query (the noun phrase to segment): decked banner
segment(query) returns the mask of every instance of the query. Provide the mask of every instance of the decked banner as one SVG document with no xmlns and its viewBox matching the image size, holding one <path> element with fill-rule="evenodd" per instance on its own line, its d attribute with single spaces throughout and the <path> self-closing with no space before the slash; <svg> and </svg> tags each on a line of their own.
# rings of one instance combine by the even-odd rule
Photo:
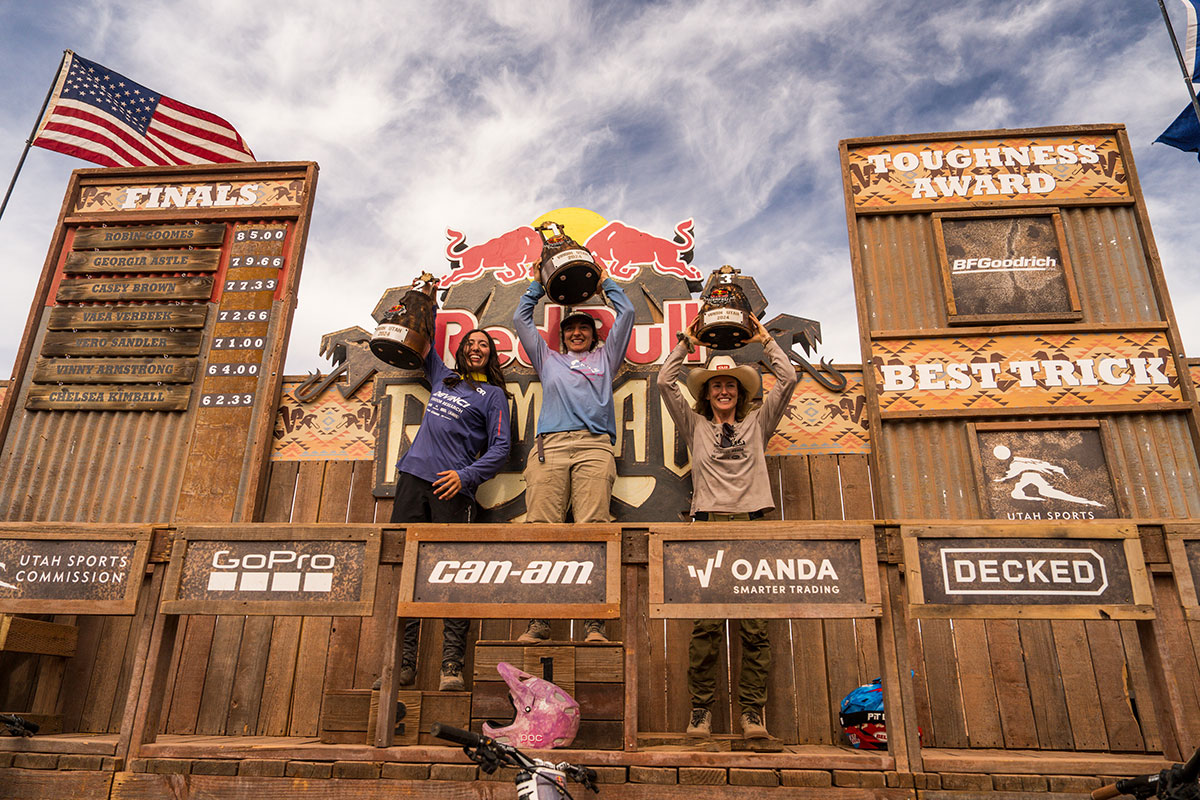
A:
<svg viewBox="0 0 1200 800">
<path fill-rule="evenodd" d="M 1157 406 L 1178 409 L 1184 400 L 1165 331 L 1079 332 L 891 339 L 879 339 L 872 341 L 872 366 L 877 384 L 881 417 L 1011 413 L 1045 410 L 1061 412 L 1126 409 L 1149 410 Z"/>
<path fill-rule="evenodd" d="M 572 525 L 569 530 L 560 525 L 525 525 L 516 530 L 476 524 L 460 526 L 408 526 L 398 613 L 408 617 L 557 618 L 614 618 L 619 616 L 620 564 L 620 527 L 609 525 Z"/>
<path fill-rule="evenodd" d="M 1116 137 L 1109 135 L 1049 135 L 1032 138 L 963 138 L 855 146 L 848 150 L 848 175 L 856 209 L 895 209 L 985 202 L 1010 201 L 1021 204 L 1072 199 L 1132 200 Z"/>
<path fill-rule="evenodd" d="M 744 524 L 690 524 L 655 526 L 649 538 L 649 593 L 651 618 L 854 618 L 880 616 L 881 606 L 873 525 L 853 524 L 807 525 L 802 529 L 790 523 L 759 522 Z"/>
<path fill-rule="evenodd" d="M 909 599 L 914 617 L 1116 618 L 1121 620 L 1153 617 L 1153 601 L 1136 525 L 1092 523 L 1037 528 L 960 524 L 901 527 Z"/>
<path fill-rule="evenodd" d="M 6 527 L 0 530 L 0 612 L 30 614 L 133 614 L 148 558 L 151 532 L 149 528 L 111 527 L 80 530 L 76 527 L 39 525 L 32 527 Z"/>
</svg>

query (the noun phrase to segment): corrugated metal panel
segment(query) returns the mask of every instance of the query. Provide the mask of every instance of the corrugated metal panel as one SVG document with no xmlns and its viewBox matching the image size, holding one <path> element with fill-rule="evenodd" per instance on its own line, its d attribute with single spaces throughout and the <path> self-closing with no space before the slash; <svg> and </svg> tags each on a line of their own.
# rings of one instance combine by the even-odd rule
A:
<svg viewBox="0 0 1200 800">
<path fill-rule="evenodd" d="M 4 468 L 0 483 L 0 514 L 7 521 L 167 522 L 178 492 L 190 416 L 184 413 L 108 412 L 26 412 L 18 407 L 2 458 Z"/>
<path fill-rule="evenodd" d="M 875 481 L 881 486 L 884 503 L 883 517 L 969 519 L 981 516 L 965 420 L 890 421 L 878 435 L 880 468 L 884 474 Z M 1109 463 L 1119 492 L 1124 494 L 1133 518 L 1183 518 L 1200 516 L 1200 487 L 1195 470 L 1197 460 L 1184 414 L 1129 414 L 1103 417 L 1109 421 L 1112 444 Z"/>
<path fill-rule="evenodd" d="M 875 332 L 948 328 L 945 293 L 938 263 L 931 214 L 866 215 L 857 220 L 869 329 Z M 1084 316 L 1082 323 L 1130 324 L 1161 321 L 1149 279 L 1149 268 L 1141 242 L 1133 206 L 1096 206 L 1062 209 L 1065 234 Z"/>
</svg>

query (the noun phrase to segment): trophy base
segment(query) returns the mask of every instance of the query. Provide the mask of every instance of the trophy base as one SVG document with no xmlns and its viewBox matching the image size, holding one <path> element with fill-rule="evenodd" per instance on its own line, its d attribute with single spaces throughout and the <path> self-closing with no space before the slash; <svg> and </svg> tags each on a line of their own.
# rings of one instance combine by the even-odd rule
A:
<svg viewBox="0 0 1200 800">
<path fill-rule="evenodd" d="M 370 341 L 369 348 L 374 356 L 385 363 L 403 370 L 414 370 L 421 369 L 430 346 L 429 339 L 424 335 L 406 327 L 393 325 L 380 325 Z"/>
<path fill-rule="evenodd" d="M 745 346 L 754 335 L 755 331 L 750 314 L 740 310 L 726 308 L 702 312 L 701 325 L 696 336 L 706 347 L 719 350 L 732 350 Z"/>
<path fill-rule="evenodd" d="M 576 305 L 584 302 L 594 296 L 599 289 L 600 270 L 596 264 L 582 261 L 566 264 L 550 273 L 545 282 L 546 292 L 554 302 L 564 305 Z"/>
</svg>

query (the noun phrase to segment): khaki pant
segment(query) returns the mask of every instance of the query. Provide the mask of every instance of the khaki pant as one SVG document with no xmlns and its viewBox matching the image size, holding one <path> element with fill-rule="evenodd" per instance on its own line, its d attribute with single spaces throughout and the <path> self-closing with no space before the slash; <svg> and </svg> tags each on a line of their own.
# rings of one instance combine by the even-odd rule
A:
<svg viewBox="0 0 1200 800">
<path fill-rule="evenodd" d="M 767 683 L 771 659 L 771 649 L 768 633 L 767 621 L 763 619 L 740 619 L 739 624 L 742 655 L 738 686 L 738 700 L 741 712 L 754 711 L 761 713 L 767 699 Z M 701 619 L 694 622 L 689 649 L 688 685 L 693 708 L 710 708 L 714 698 L 720 645 L 725 636 L 726 621 L 719 619 Z M 729 521 L 750 520 L 749 514 L 714 514 L 709 514 L 709 521 Z"/>
<path fill-rule="evenodd" d="M 574 522 L 611 522 L 613 518 L 610 511 L 612 487 L 617 475 L 612 447 L 608 434 L 595 434 L 585 430 L 548 433 L 542 436 L 542 451 L 546 462 L 539 461 L 536 445 L 530 450 L 524 475 L 526 483 L 527 522 L 564 522 L 569 505 L 573 510 Z"/>
</svg>

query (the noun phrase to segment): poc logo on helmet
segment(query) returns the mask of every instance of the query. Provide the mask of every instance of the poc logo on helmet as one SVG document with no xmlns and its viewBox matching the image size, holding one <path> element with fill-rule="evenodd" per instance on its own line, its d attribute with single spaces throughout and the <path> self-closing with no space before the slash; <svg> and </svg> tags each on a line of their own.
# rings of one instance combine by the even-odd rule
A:
<svg viewBox="0 0 1200 800">
<path fill-rule="evenodd" d="M 267 553 L 252 553 L 235 557 L 228 549 L 215 552 L 212 559 L 213 572 L 209 574 L 208 591 L 330 592 L 336 557 L 331 554 L 318 554 L 298 553 L 292 550 L 272 550 Z"/>
<path fill-rule="evenodd" d="M 521 569 L 513 569 L 513 562 L 509 560 L 494 560 L 490 561 L 476 560 L 459 561 L 455 560 L 441 560 L 436 562 L 428 578 L 428 583 L 441 584 L 504 584 L 511 578 L 523 584 L 589 584 L 594 565 L 592 561 L 572 561 L 568 560 L 552 561 L 543 560 L 531 561 Z"/>
</svg>

